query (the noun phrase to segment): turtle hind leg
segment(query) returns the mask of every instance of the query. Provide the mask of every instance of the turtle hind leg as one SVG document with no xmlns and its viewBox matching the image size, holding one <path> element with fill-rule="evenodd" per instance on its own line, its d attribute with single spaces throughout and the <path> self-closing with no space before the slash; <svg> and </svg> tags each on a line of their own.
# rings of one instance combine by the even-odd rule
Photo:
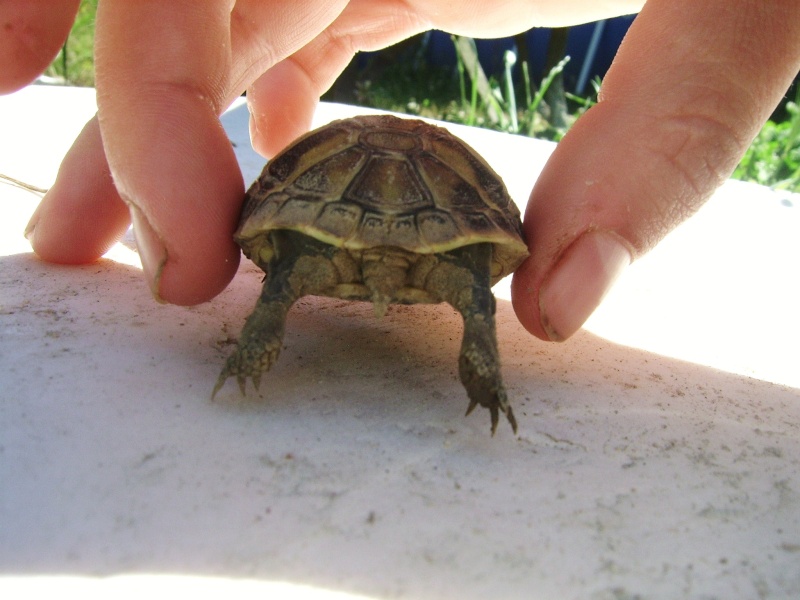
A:
<svg viewBox="0 0 800 600">
<path fill-rule="evenodd" d="M 505 415 L 513 431 L 517 433 L 517 424 L 502 381 L 495 329 L 495 299 L 491 291 L 490 274 L 492 246 L 488 243 L 478 243 L 454 250 L 442 255 L 439 263 L 431 272 L 426 283 L 428 290 L 448 302 L 461 313 L 464 323 L 464 330 L 459 359 L 459 375 L 470 399 L 467 414 L 471 413 L 478 404 L 490 411 L 492 435 L 496 431 L 500 412 Z"/>
<path fill-rule="evenodd" d="M 248 318 L 241 332 L 236 351 L 230 356 L 218 378 L 212 393 L 212 399 L 230 377 L 236 377 L 241 393 L 245 394 L 246 382 L 249 377 L 258 390 L 262 374 L 270 369 L 277 359 L 282 346 L 287 314 L 294 302 L 302 296 L 322 292 L 338 283 L 338 273 L 330 258 L 335 249 L 300 233 L 288 231 L 274 231 L 271 240 L 276 253 L 265 269 L 267 273 L 261 294 L 252 313 Z"/>
</svg>

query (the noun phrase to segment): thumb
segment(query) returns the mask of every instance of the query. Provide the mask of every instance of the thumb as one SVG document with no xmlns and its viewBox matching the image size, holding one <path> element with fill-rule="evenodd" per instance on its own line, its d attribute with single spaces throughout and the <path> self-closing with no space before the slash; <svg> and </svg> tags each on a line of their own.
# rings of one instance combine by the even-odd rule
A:
<svg viewBox="0 0 800 600">
<path fill-rule="evenodd" d="M 694 212 L 728 176 L 792 80 L 800 63 L 800 4 L 792 0 L 739 0 L 733 11 L 728 0 L 693 1 L 649 0 L 634 22 L 602 87 L 600 102 L 580 118 L 555 151 L 534 188 L 526 210 L 524 226 L 532 254 L 515 274 L 511 296 L 519 319 L 530 332 L 545 340 L 564 340 L 580 328 L 627 265 L 662 239 L 671 229 Z"/>
</svg>

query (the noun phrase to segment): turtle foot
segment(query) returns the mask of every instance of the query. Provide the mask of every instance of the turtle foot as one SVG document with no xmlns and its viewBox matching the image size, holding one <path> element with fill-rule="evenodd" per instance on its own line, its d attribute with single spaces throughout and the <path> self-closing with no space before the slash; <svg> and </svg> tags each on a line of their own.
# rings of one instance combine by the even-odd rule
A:
<svg viewBox="0 0 800 600">
<path fill-rule="evenodd" d="M 472 413 L 475 407 L 479 404 L 489 410 L 491 422 L 491 432 L 492 436 L 495 434 L 499 420 L 499 413 L 502 412 L 506 417 L 515 435 L 517 432 L 517 423 L 511 407 L 509 403 L 504 389 L 499 389 L 497 393 L 484 396 L 477 397 L 477 394 L 470 393 L 469 387 L 467 390 L 470 396 L 470 402 L 465 417 Z"/>
<path fill-rule="evenodd" d="M 249 377 L 252 381 L 255 389 L 259 390 L 262 374 L 270 369 L 279 356 L 281 345 L 281 338 L 277 336 L 271 336 L 267 339 L 249 340 L 246 344 L 240 343 L 239 347 L 227 360 L 225 366 L 219 376 L 212 393 L 212 400 L 230 377 L 236 377 L 238 385 L 242 395 L 246 395 L 246 382 Z"/>
<path fill-rule="evenodd" d="M 514 433 L 517 434 L 517 423 L 509 402 L 501 377 L 498 354 L 494 337 L 488 334 L 488 328 L 472 328 L 466 332 L 459 361 L 459 374 L 470 400 L 466 414 L 469 415 L 478 404 L 489 410 L 491 419 L 491 434 L 495 434 L 501 411 L 505 415 Z"/>
</svg>

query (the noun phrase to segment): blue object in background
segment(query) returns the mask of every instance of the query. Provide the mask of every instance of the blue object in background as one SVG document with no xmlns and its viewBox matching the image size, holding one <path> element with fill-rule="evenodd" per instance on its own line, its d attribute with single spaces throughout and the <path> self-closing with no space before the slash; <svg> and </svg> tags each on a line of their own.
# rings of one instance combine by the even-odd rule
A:
<svg viewBox="0 0 800 600">
<path fill-rule="evenodd" d="M 564 71 L 564 84 L 566 89 L 580 94 L 584 92 L 587 83 L 596 76 L 603 77 L 610 66 L 620 44 L 636 15 L 630 15 L 569 28 L 566 52 L 571 58 Z M 513 37 L 489 40 L 475 39 L 481 65 L 488 75 L 500 76 L 504 70 L 503 55 L 506 50 L 517 50 Z M 532 79 L 536 84 L 543 79 L 547 51 L 552 29 L 537 28 L 526 32 L 529 70 Z M 427 41 L 427 60 L 434 65 L 446 66 L 455 65 L 456 59 L 453 44 L 449 34 L 438 31 L 432 31 Z M 519 69 L 524 57 L 519 57 L 515 69 Z"/>
</svg>

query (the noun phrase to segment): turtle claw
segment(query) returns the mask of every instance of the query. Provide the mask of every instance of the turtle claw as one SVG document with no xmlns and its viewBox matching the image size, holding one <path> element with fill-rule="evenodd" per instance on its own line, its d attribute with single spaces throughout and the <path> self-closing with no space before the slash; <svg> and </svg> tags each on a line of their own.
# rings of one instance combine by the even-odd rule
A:
<svg viewBox="0 0 800 600">
<path fill-rule="evenodd" d="M 211 399 L 213 401 L 216 395 L 223 386 L 227 379 L 228 375 L 225 370 L 219 376 L 215 385 L 212 392 Z"/>
<path fill-rule="evenodd" d="M 511 427 L 514 434 L 517 434 L 517 422 L 512 409 L 507 400 L 504 390 L 503 390 L 488 401 L 479 401 L 476 397 L 471 397 L 465 416 L 469 416 L 478 404 L 486 407 L 490 413 L 491 431 L 491 435 L 494 436 L 498 425 L 500 411 L 505 415 Z"/>
<path fill-rule="evenodd" d="M 242 396 L 246 396 L 246 384 L 248 375 L 241 373 L 235 374 L 228 363 L 219 376 L 212 392 L 211 399 L 213 400 L 219 391 L 230 377 L 235 375 L 240 392 Z M 259 373 L 249 375 L 252 381 L 256 390 L 260 388 L 261 376 L 262 375 Z"/>
<path fill-rule="evenodd" d="M 226 367 L 219 376 L 212 392 L 211 399 L 213 400 L 219 391 L 230 377 L 234 375 L 234 373 L 230 372 L 230 369 Z M 236 375 L 236 379 L 241 395 L 246 396 L 246 386 L 247 376 L 243 374 Z M 260 374 L 251 376 L 255 388 L 258 390 L 260 383 Z"/>
<path fill-rule="evenodd" d="M 219 376 L 212 392 L 212 401 L 229 377 L 235 377 L 242 396 L 246 396 L 246 384 L 249 377 L 252 381 L 254 387 L 257 391 L 261 384 L 263 364 L 258 362 L 249 362 L 248 357 L 238 352 L 230 357 Z M 272 363 L 277 355 L 276 351 L 265 354 L 266 358 L 267 370 Z"/>
<path fill-rule="evenodd" d="M 517 422 L 512 410 L 505 399 L 504 397 L 502 401 L 492 404 L 488 408 L 490 413 L 491 427 L 491 436 L 495 435 L 499 420 L 499 414 L 501 410 L 506 417 L 515 435 L 517 434 Z"/>
<path fill-rule="evenodd" d="M 212 391 L 211 398 L 212 402 L 215 398 L 217 393 L 222 389 L 229 378 L 235 373 L 231 372 L 229 363 L 222 371 L 219 376 Z M 237 379 L 241 393 L 245 395 L 245 376 L 239 375 Z"/>
<path fill-rule="evenodd" d="M 223 386 L 228 378 L 235 377 L 242 396 L 246 396 L 247 380 L 251 379 L 255 390 L 259 390 L 263 373 L 268 371 L 279 355 L 281 340 L 279 336 L 265 336 L 265 339 L 258 339 L 249 343 L 240 341 L 236 351 L 228 358 L 212 392 L 212 399 Z"/>
<path fill-rule="evenodd" d="M 511 427 L 514 434 L 517 435 L 517 423 L 512 408 L 508 404 L 503 411 Z M 497 421 L 497 416 L 496 411 L 492 416 L 493 421 L 492 430 L 492 435 L 494 435 L 496 429 Z"/>
<path fill-rule="evenodd" d="M 470 415 L 478 404 L 478 401 L 475 399 L 471 399 L 465 414 L 465 417 Z"/>
<path fill-rule="evenodd" d="M 488 410 L 490 411 L 491 425 L 491 435 L 494 436 L 496 431 L 497 426 L 499 419 L 499 412 L 497 407 L 492 407 Z"/>
</svg>

